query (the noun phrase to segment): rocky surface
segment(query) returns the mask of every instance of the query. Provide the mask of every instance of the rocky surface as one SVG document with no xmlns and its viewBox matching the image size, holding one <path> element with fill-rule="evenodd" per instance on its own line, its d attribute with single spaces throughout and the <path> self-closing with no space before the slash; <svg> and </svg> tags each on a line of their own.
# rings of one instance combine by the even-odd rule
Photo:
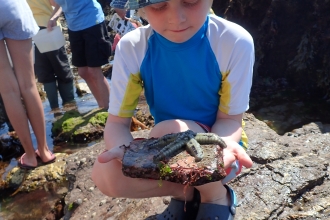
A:
<svg viewBox="0 0 330 220">
<path fill-rule="evenodd" d="M 66 175 L 65 171 L 66 165 L 66 160 L 65 158 L 69 155 L 62 153 L 55 153 L 56 157 L 56 161 L 48 165 L 42 165 L 40 161 L 38 161 L 38 168 L 31 170 L 20 169 L 19 167 L 12 168 L 0 185 L 0 190 L 5 190 L 10 191 L 13 189 L 17 190 L 13 193 L 24 192 L 30 192 L 39 189 L 46 189 L 47 192 L 49 188 L 55 188 L 60 185 L 66 183 Z"/>
<path fill-rule="evenodd" d="M 256 0 L 224 0 L 222 1 L 213 1 L 213 9 L 216 14 L 229 20 L 238 23 L 248 30 L 254 38 L 256 55 L 256 60 L 254 68 L 254 83 L 266 78 L 272 82 L 271 86 L 275 86 L 277 79 L 285 79 L 289 87 L 299 91 L 304 98 L 311 97 L 330 101 L 330 66 L 329 57 L 330 41 L 329 17 L 330 2 L 322 0 L 266 0 L 262 1 Z"/>
<path fill-rule="evenodd" d="M 248 152 L 254 162 L 252 169 L 243 169 L 242 173 L 229 184 L 236 192 L 239 200 L 236 219 L 330 219 L 330 192 L 329 169 L 330 149 L 330 125 L 325 125 L 321 123 L 311 123 L 281 136 L 269 128 L 265 123 L 258 120 L 251 114 L 245 114 L 246 125 L 245 129 L 249 138 L 249 147 Z M 160 197 L 141 199 L 111 198 L 102 194 L 95 186 L 90 177 L 92 166 L 97 156 L 104 148 L 104 141 L 67 157 L 66 174 L 70 183 L 68 193 L 65 198 L 65 214 L 63 219 L 118 219 L 122 220 L 133 219 L 152 219 L 154 215 L 163 211 L 166 207 L 170 199 L 169 197 Z M 134 137 L 147 137 L 149 130 L 133 132 Z"/>
<path fill-rule="evenodd" d="M 249 147 L 248 152 L 254 162 L 253 168 L 243 170 L 240 176 L 229 184 L 235 189 L 239 200 L 236 219 L 330 219 L 330 192 L 329 171 L 330 131 L 328 110 L 326 106 L 311 107 L 305 101 L 308 97 L 324 103 L 329 102 L 329 23 L 329 15 L 330 1 L 282 0 L 251 1 L 247 0 L 226 0 L 224 1 L 214 1 L 213 10 L 219 15 L 238 23 L 250 31 L 255 41 L 256 49 L 256 60 L 251 98 L 251 111 L 255 114 L 246 114 L 246 129 L 249 139 Z M 142 199 L 109 198 L 105 196 L 96 188 L 90 178 L 91 168 L 97 156 L 104 148 L 104 142 L 100 143 L 65 158 L 63 168 L 59 173 L 56 168 L 52 171 L 65 175 L 69 182 L 69 191 L 65 198 L 65 211 L 63 219 L 148 219 L 164 210 L 169 201 L 169 197 Z M 51 169 L 51 164 L 28 174 L 25 184 L 29 187 L 22 187 L 18 190 L 28 189 L 39 181 L 43 183 L 56 183 L 56 178 L 49 179 L 50 173 L 44 169 Z M 137 137 L 147 137 L 148 131 L 132 132 Z M 314 118 L 307 117 L 307 112 L 300 112 L 304 109 L 314 112 Z M 145 109 L 142 109 L 147 121 L 151 121 Z M 293 124 L 297 129 L 288 132 Z M 38 171 L 48 173 L 43 177 Z M 288 106 L 292 107 L 291 111 L 287 110 Z M 15 173 L 21 178 L 17 169 Z M 280 135 L 268 127 L 275 129 Z M 266 122 L 259 121 L 255 116 Z"/>
<path fill-rule="evenodd" d="M 125 148 L 125 152 L 122 161 L 122 171 L 125 176 L 133 178 L 141 178 L 152 179 L 162 181 L 164 180 L 172 182 L 194 186 L 202 185 L 208 183 L 222 180 L 226 175 L 223 160 L 223 152 L 222 148 L 214 143 L 214 145 L 201 145 L 199 146 L 203 152 L 203 159 L 196 161 L 194 157 L 188 153 L 190 149 L 185 149 L 185 145 L 179 149 L 169 154 L 163 152 L 161 158 L 154 160 L 166 146 L 162 144 L 155 144 L 155 141 L 160 141 L 155 138 L 151 138 L 149 139 L 138 139 L 131 142 L 129 146 L 121 146 Z M 171 152 L 169 149 L 167 152 Z"/>
<path fill-rule="evenodd" d="M 53 141 L 55 143 L 66 142 L 68 141 L 76 143 L 84 143 L 99 139 L 103 136 L 103 131 L 108 115 L 107 110 L 100 108 L 98 109 L 94 109 L 86 113 L 81 113 L 76 109 L 69 111 L 65 112 L 63 116 L 55 122 L 54 121 L 52 129 Z"/>
</svg>

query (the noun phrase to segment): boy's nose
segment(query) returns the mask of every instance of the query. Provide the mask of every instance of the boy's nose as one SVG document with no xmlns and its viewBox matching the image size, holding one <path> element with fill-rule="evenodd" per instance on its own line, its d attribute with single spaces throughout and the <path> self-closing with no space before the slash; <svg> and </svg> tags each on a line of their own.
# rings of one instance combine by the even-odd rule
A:
<svg viewBox="0 0 330 220">
<path fill-rule="evenodd" d="M 185 21 L 186 21 L 186 17 L 184 11 L 182 9 L 178 8 L 175 8 L 171 10 L 171 13 L 169 13 L 168 20 L 169 23 L 174 24 L 179 24 Z"/>
</svg>

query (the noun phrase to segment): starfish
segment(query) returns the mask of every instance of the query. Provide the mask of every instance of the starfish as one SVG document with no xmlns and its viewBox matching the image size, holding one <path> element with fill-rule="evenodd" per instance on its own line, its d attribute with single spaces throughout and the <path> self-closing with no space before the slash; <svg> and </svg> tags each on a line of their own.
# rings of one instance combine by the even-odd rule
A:
<svg viewBox="0 0 330 220">
<path fill-rule="evenodd" d="M 223 150 L 226 146 L 225 142 L 217 135 L 213 133 L 196 133 L 190 130 L 185 131 L 177 133 L 173 133 L 165 135 L 147 145 L 153 147 L 163 147 L 158 154 L 154 156 L 154 161 L 157 162 L 163 160 L 168 157 L 175 155 L 175 153 L 184 147 L 190 155 L 195 156 L 195 162 L 200 162 L 203 158 L 203 151 L 200 145 L 216 144 L 220 146 Z"/>
</svg>

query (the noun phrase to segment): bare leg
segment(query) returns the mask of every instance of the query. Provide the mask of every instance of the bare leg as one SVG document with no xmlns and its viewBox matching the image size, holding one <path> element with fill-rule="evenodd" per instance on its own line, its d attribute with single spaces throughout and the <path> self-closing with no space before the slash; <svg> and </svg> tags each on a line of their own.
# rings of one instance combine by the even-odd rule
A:
<svg viewBox="0 0 330 220">
<path fill-rule="evenodd" d="M 93 181 L 102 192 L 107 195 L 113 197 L 140 198 L 145 198 L 159 196 L 172 196 L 179 200 L 184 200 L 188 201 L 192 200 L 193 194 L 193 187 L 189 187 L 185 190 L 183 185 L 164 181 L 162 187 L 158 187 L 158 181 L 154 180 L 149 180 L 130 178 L 123 176 L 121 169 L 121 163 L 116 160 L 102 164 L 97 161 L 95 162 L 92 174 Z M 182 120 L 169 120 L 157 124 L 150 133 L 149 137 L 159 137 L 169 133 L 175 133 L 188 130 L 189 129 L 198 132 L 204 132 L 202 128 L 194 122 Z M 200 192 L 202 203 L 210 203 L 228 205 L 229 203 L 229 199 L 227 191 L 220 181 L 196 187 Z"/>
<path fill-rule="evenodd" d="M 109 102 L 110 88 L 108 83 L 102 72 L 101 67 L 78 67 L 78 74 L 85 80 L 96 100 L 100 108 L 103 108 L 108 109 Z"/>
<path fill-rule="evenodd" d="M 184 185 L 165 181 L 162 181 L 163 184 L 160 188 L 157 180 L 150 180 L 130 178 L 123 176 L 121 168 L 121 163 L 114 159 L 113 161 L 106 163 L 95 162 L 92 174 L 93 181 L 102 192 L 107 195 L 113 197 L 143 198 L 159 196 L 174 196 L 176 199 L 190 201 L 193 197 L 193 187 L 189 187 L 184 190 Z M 195 123 L 190 121 L 183 122 L 178 120 L 177 121 L 171 120 L 173 121 L 168 121 L 157 124 L 150 133 L 150 137 L 159 137 L 169 133 L 184 131 L 190 129 L 199 132 L 203 132 L 202 128 Z"/>
<path fill-rule="evenodd" d="M 50 159 L 51 155 L 48 151 L 48 147 L 46 143 L 45 124 L 43 109 L 40 97 L 36 87 L 35 79 L 34 79 L 32 43 L 31 39 L 25 40 L 18 40 L 5 39 L 12 59 L 14 68 L 14 73 L 7 62 L 7 58 L 1 65 L 5 68 L 3 72 L 1 72 L 1 91 L 9 118 L 19 137 L 26 153 L 24 162 L 25 164 L 35 166 L 36 164 L 36 159 L 28 125 L 28 119 L 30 122 L 37 140 L 38 148 L 44 160 Z M 2 40 L 1 47 L 1 53 L 3 55 L 4 45 Z M 25 112 L 21 100 L 22 96 L 26 109 L 26 114 Z"/>
<path fill-rule="evenodd" d="M 224 205 L 228 206 L 230 202 L 229 195 L 226 188 L 223 186 L 221 181 L 217 181 L 219 182 L 215 182 L 195 187 L 200 191 L 201 197 L 201 203 L 210 203 Z M 178 120 L 173 121 L 165 121 L 158 124 L 161 126 L 156 126 L 150 133 L 150 137 L 159 137 L 165 135 L 163 134 L 171 133 L 188 130 L 188 129 L 192 130 L 196 132 L 204 132 L 195 122 Z M 176 198 L 179 199 L 181 198 Z"/>
</svg>

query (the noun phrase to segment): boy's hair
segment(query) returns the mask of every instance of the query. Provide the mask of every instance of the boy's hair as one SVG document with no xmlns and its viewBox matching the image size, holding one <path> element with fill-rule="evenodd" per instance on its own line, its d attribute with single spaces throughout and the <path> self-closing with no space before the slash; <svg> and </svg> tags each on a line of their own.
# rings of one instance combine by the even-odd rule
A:
<svg viewBox="0 0 330 220">
<path fill-rule="evenodd" d="M 132 10 L 141 8 L 152 4 L 168 1 L 169 0 L 129 0 L 128 4 L 128 8 Z"/>
</svg>

